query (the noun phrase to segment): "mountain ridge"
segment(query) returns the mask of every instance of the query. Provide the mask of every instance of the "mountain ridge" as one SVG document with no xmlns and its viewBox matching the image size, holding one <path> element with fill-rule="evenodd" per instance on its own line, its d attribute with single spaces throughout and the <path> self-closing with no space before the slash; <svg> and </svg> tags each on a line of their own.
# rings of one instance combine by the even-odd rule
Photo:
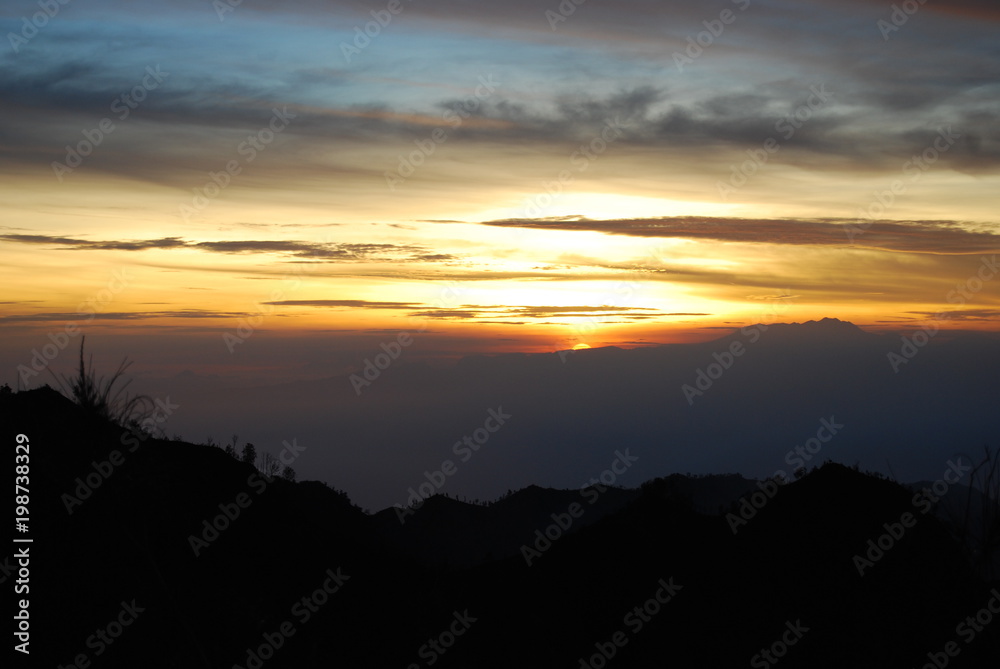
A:
<svg viewBox="0 0 1000 669">
<path fill-rule="evenodd" d="M 782 666 L 818 668 L 852 666 L 912 667 L 945 641 L 956 623 L 988 602 L 991 585 L 976 578 L 943 524 L 927 515 L 859 576 L 854 558 L 913 506 L 909 489 L 830 463 L 785 486 L 758 485 L 752 515 L 741 502 L 714 516 L 697 512 L 682 492 L 689 479 L 673 476 L 645 482 L 628 501 L 572 532 L 562 530 L 573 514 L 561 505 L 579 492 L 528 488 L 489 507 L 462 505 L 481 515 L 551 496 L 558 506 L 539 524 L 510 533 L 513 552 L 463 567 L 458 560 L 430 565 L 420 558 L 427 535 L 387 541 L 376 517 L 366 515 L 341 494 L 320 483 L 273 480 L 216 448 L 148 437 L 116 459 L 131 432 L 89 415 L 50 388 L 0 395 L 0 424 L 7 439 L 26 433 L 33 447 L 33 534 L 41 551 L 31 565 L 40 588 L 32 593 L 32 618 L 39 661 L 62 664 L 86 648 L 85 639 L 115 616 L 121 601 L 136 601 L 144 616 L 101 658 L 111 666 L 244 666 L 286 621 L 295 629 L 268 658 L 266 667 L 321 667 L 333 662 L 355 667 L 405 666 L 458 615 L 476 619 L 467 636 L 437 658 L 440 667 L 577 666 L 618 629 L 630 630 L 629 642 L 614 659 L 617 667 L 643 667 L 669 660 L 691 666 L 737 666 L 771 642 L 787 620 L 802 619 L 812 632 Z M 659 582 L 676 587 L 676 597 L 637 631 L 621 617 L 656 594 Z M 989 628 L 954 662 L 954 667 L 981 667 L 1000 650 L 1000 634 Z M 80 481 L 92 488 L 70 512 L 65 503 Z M 431 498 L 425 510 L 454 507 L 457 501 Z M 336 580 L 342 584 L 319 600 L 315 589 Z M 749 516 L 734 533 L 731 513 Z M 118 461 L 100 481 L 91 476 Z M 303 607 L 303 594 L 313 602 L 315 613 Z"/>
</svg>

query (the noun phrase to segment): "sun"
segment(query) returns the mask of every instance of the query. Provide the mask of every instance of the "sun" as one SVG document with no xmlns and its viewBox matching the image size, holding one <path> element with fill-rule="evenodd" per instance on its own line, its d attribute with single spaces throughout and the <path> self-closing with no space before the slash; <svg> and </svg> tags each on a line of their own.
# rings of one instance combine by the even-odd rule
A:
<svg viewBox="0 0 1000 669">
<path fill-rule="evenodd" d="M 592 348 L 588 344 L 584 343 L 579 343 L 573 346 L 573 350 L 579 350 L 588 349 Z"/>
</svg>

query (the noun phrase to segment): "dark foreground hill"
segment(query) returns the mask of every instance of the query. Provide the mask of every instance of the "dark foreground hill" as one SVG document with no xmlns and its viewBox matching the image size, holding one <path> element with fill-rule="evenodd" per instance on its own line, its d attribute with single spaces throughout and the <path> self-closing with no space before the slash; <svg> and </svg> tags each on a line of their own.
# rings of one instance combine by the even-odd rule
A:
<svg viewBox="0 0 1000 669">
<path fill-rule="evenodd" d="M 526 489 L 486 508 L 433 497 L 394 530 L 391 517 L 365 515 L 340 494 L 320 483 L 271 479 L 215 448 L 155 439 L 96 419 L 49 388 L 0 396 L 0 426 L 12 452 L 18 433 L 30 443 L 30 525 L 29 593 L 32 665 L 54 667 L 592 667 L 920 667 L 995 667 L 1000 653 L 1000 586 L 976 577 L 948 530 L 903 487 L 832 463 L 784 487 L 764 482 L 723 514 L 701 512 L 689 485 L 676 478 L 652 480 L 635 492 L 595 487 L 574 491 Z M 15 559 L 3 561 L 5 588 L 19 579 Z"/>
</svg>

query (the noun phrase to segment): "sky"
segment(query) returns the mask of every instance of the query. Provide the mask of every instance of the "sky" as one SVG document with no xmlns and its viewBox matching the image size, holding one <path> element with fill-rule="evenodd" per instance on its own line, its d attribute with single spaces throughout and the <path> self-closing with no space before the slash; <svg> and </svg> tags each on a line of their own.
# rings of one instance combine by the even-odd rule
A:
<svg viewBox="0 0 1000 669">
<path fill-rule="evenodd" d="M 17 373 L 45 345 L 74 350 L 80 333 L 97 352 L 129 355 L 143 374 L 203 373 L 272 378 L 352 372 L 406 332 L 408 357 L 442 359 L 468 354 L 704 341 L 747 323 L 841 318 L 874 332 L 911 331 L 932 320 L 943 329 L 997 330 L 1000 323 L 1000 281 L 992 281 L 1000 172 L 1000 8 L 988 0 L 910 2 L 725 0 L 716 2 L 384 0 L 370 2 L 245 0 L 18 2 L 0 6 L 0 284 L 0 360 L 4 383 L 38 385 L 44 377 Z"/>
</svg>

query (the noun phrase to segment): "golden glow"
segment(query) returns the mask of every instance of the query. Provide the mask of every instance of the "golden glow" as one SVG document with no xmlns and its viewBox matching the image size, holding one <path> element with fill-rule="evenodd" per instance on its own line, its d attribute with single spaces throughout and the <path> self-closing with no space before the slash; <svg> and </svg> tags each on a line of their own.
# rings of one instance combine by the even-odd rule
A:
<svg viewBox="0 0 1000 669">
<path fill-rule="evenodd" d="M 178 210 L 207 179 L 202 173 L 174 185 L 157 185 L 82 169 L 53 190 L 49 173 L 11 177 L 0 201 L 9 215 L 2 233 L 94 242 L 181 239 L 183 247 L 87 249 L 73 244 L 4 242 L 0 248 L 0 278 L 6 288 L 0 316 L 12 318 L 4 326 L 44 337 L 56 327 L 41 314 L 72 314 L 124 271 L 129 283 L 98 307 L 110 317 L 86 322 L 87 329 L 110 332 L 148 332 L 163 328 L 218 337 L 262 313 L 261 329 L 284 332 L 335 331 L 367 333 L 406 328 L 475 342 L 462 350 L 553 350 L 714 338 L 724 329 L 758 322 L 793 321 L 837 317 L 873 330 L 913 328 L 931 313 L 947 308 L 949 291 L 977 271 L 980 257 L 895 253 L 838 245 L 763 243 L 632 236 L 599 232 L 485 225 L 481 222 L 523 217 L 526 191 L 488 184 L 475 193 L 445 182 L 432 187 L 418 180 L 450 163 L 442 156 L 392 194 L 379 182 L 358 182 L 355 193 L 317 172 L 282 172 L 261 158 L 198 214 L 185 221 Z M 781 207 L 783 192 L 771 192 L 768 205 L 713 203 L 710 192 L 688 200 L 634 194 L 624 176 L 608 183 L 623 192 L 565 190 L 537 215 L 613 220 L 688 215 L 761 218 L 796 215 L 800 206 Z M 928 173 L 911 199 L 899 202 L 899 215 L 926 204 L 923 192 L 943 194 L 949 185 L 961 195 L 963 178 Z M 988 311 L 996 302 L 1000 281 L 993 280 L 970 298 L 965 308 Z M 998 321 L 987 314 L 983 319 L 949 320 L 941 328 L 992 328 Z M 817 199 L 814 214 L 851 215 Z M 301 243 L 304 252 L 252 245 L 270 242 Z M 247 249 L 228 251 L 217 242 L 246 242 Z M 973 221 L 983 198 L 966 210 Z M 375 163 L 391 165 L 393 156 L 376 157 Z M 316 301 L 356 301 L 327 307 Z M 748 197 L 763 178 L 740 192 Z M 361 160 L 348 145 L 342 155 Z M 929 210 L 944 217 L 941 204 Z"/>
<path fill-rule="evenodd" d="M 720 216 L 731 215 L 742 207 L 725 203 L 702 201 L 687 201 L 664 198 L 599 192 L 564 192 L 551 195 L 544 190 L 526 197 L 515 206 L 477 211 L 471 220 L 498 220 L 528 218 L 568 217 L 581 216 L 592 219 L 654 218 L 668 216 Z"/>
</svg>

